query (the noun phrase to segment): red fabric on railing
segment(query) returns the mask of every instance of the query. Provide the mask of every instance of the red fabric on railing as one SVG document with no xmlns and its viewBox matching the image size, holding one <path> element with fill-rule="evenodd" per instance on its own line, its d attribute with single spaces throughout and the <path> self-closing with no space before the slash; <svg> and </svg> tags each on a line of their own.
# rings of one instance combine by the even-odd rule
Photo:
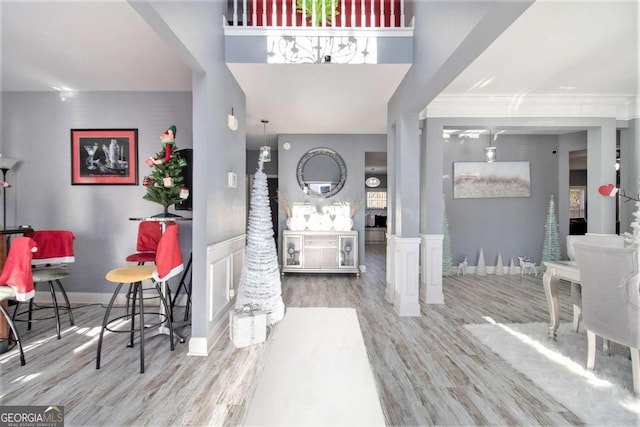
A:
<svg viewBox="0 0 640 427">
<path fill-rule="evenodd" d="M 381 5 L 381 1 L 377 0 L 364 0 L 364 11 L 365 19 L 363 24 L 361 17 L 363 13 L 361 0 L 345 0 L 345 7 L 343 12 L 342 7 L 342 0 L 336 0 L 337 10 L 340 13 L 335 16 L 335 26 L 340 28 L 364 27 L 391 27 L 391 3 L 394 3 L 395 27 L 400 27 L 400 4 L 401 0 L 383 0 L 384 4 L 384 22 L 380 25 Z M 273 8 L 273 0 L 266 0 L 266 26 L 292 26 L 292 8 L 296 9 L 296 0 L 276 0 L 276 22 L 274 23 L 272 18 Z M 256 22 L 254 26 L 263 26 L 263 0 L 257 0 L 256 9 Z M 252 19 L 254 3 L 253 0 L 248 0 L 249 14 L 248 19 Z M 296 27 L 302 27 L 302 13 L 296 12 Z M 374 11 L 374 23 L 371 22 L 371 2 L 373 2 Z M 282 19 L 283 4 L 286 4 L 286 19 Z M 311 16 L 307 16 L 307 26 L 311 26 L 310 21 Z M 328 9 L 326 12 L 327 17 L 331 18 L 331 13 Z M 352 23 L 352 9 L 354 14 L 354 20 Z M 344 15 L 344 27 L 341 22 Z M 327 23 L 327 27 L 332 26 Z"/>
</svg>

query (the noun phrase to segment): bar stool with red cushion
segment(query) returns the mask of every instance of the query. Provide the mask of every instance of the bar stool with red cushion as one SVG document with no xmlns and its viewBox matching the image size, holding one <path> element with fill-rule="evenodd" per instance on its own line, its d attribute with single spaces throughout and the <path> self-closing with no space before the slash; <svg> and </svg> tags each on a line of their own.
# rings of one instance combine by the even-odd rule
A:
<svg viewBox="0 0 640 427">
<path fill-rule="evenodd" d="M 32 299 L 35 293 L 31 270 L 32 255 L 37 249 L 34 240 L 30 238 L 21 236 L 13 239 L 8 255 L 0 275 L 0 303 L 10 299 L 23 302 Z M 20 338 L 12 318 L 8 313 L 4 305 L 0 304 L 0 310 L 4 316 L 10 328 L 10 332 L 6 340 L 13 342 L 18 346 L 21 363 L 24 366 L 26 362 Z"/>
<path fill-rule="evenodd" d="M 173 221 L 167 225 L 158 245 L 155 260 L 155 266 L 138 265 L 113 269 L 106 274 L 106 280 L 117 285 L 105 312 L 98 342 L 96 361 L 96 369 L 100 369 L 102 344 L 105 331 L 128 333 L 129 337 L 128 347 L 132 347 L 135 330 L 135 319 L 139 317 L 138 326 L 140 338 L 140 373 L 144 373 L 144 340 L 145 328 L 168 326 L 171 352 L 174 350 L 173 328 L 170 316 L 170 307 L 164 294 L 160 284 L 179 274 L 184 269 L 178 234 L 178 225 Z M 133 284 L 132 303 L 133 310 L 132 314 L 110 318 L 110 314 L 116 299 L 121 289 L 124 284 Z M 145 314 L 144 303 L 145 299 L 144 290 L 155 289 L 161 301 L 159 319 L 154 325 L 147 325 L 145 321 Z M 124 319 L 131 321 L 128 330 L 115 329 L 114 322 Z M 149 280 L 154 284 L 153 288 L 144 288 L 142 283 Z M 136 314 L 136 300 L 138 301 L 139 309 Z"/>
<path fill-rule="evenodd" d="M 139 265 L 144 265 L 145 262 L 154 262 L 157 248 L 162 234 L 162 224 L 158 221 L 141 221 L 139 224 L 137 237 L 136 252 L 131 254 L 126 257 L 126 262 L 135 262 Z"/>
<path fill-rule="evenodd" d="M 32 322 L 55 318 L 57 338 L 61 339 L 61 329 L 60 312 L 65 312 L 69 315 L 70 327 L 75 325 L 71 305 L 61 280 L 71 275 L 66 263 L 75 262 L 74 250 L 73 248 L 75 237 L 71 231 L 63 230 L 38 230 L 24 235 L 34 240 L 38 250 L 33 256 L 32 263 L 32 275 L 35 288 L 41 283 L 47 283 L 51 297 L 52 305 L 35 305 L 32 298 L 29 302 L 29 309 L 18 313 L 19 304 L 15 307 L 14 320 L 24 321 L 16 317 L 27 314 L 28 330 L 31 330 Z M 52 316 L 33 318 L 33 311 L 53 308 L 54 312 Z M 56 295 L 56 287 L 64 299 L 64 305 L 59 304 Z"/>
<path fill-rule="evenodd" d="M 146 220 L 148 221 L 141 221 L 138 226 L 138 230 L 136 247 L 136 251 L 126 257 L 126 262 L 135 262 L 139 265 L 143 265 L 147 262 L 155 262 L 156 251 L 162 234 L 162 224 L 158 221 Z M 133 284 L 130 284 L 127 294 L 127 316 L 129 312 L 129 302 L 133 293 Z"/>
</svg>

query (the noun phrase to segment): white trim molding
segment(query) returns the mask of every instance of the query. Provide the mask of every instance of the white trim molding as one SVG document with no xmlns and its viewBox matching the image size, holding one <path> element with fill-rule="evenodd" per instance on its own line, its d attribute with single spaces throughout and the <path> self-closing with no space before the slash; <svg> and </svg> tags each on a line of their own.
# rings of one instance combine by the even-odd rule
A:
<svg viewBox="0 0 640 427">
<path fill-rule="evenodd" d="M 395 243 L 395 236 L 389 233 L 386 233 L 386 239 L 387 243 L 386 248 L 386 278 L 385 299 L 388 303 L 393 304 L 395 295 Z"/>
<path fill-rule="evenodd" d="M 619 120 L 627 120 L 639 117 L 638 97 L 631 95 L 570 95 L 513 94 L 515 95 L 441 95 L 431 102 L 421 114 L 421 117 L 439 118 L 448 117 L 481 117 L 485 118 L 490 117 L 614 117 Z"/>
<path fill-rule="evenodd" d="M 444 297 L 442 289 L 442 273 L 443 243 L 444 235 L 438 234 L 426 235 L 428 234 L 421 234 L 421 275 L 420 300 L 428 304 L 444 304 Z"/>
<path fill-rule="evenodd" d="M 239 236 L 208 246 L 206 258 L 206 289 L 205 293 L 206 303 L 207 337 L 193 336 L 189 339 L 189 355 L 198 356 L 208 356 L 216 342 L 225 337 L 225 333 L 228 329 L 228 313 L 234 302 L 233 295 L 235 295 L 243 264 L 246 241 L 246 234 Z"/>
<path fill-rule="evenodd" d="M 419 260 L 420 238 L 410 238 L 394 236 L 394 258 L 395 286 L 394 309 L 399 316 L 404 316 L 421 317 L 419 297 Z"/>
</svg>

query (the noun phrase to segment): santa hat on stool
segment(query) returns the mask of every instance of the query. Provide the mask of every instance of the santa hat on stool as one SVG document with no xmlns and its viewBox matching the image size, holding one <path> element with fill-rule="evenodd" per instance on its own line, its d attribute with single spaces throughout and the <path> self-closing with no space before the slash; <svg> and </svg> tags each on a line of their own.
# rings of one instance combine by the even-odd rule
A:
<svg viewBox="0 0 640 427">
<path fill-rule="evenodd" d="M 173 222 L 168 224 L 164 233 L 161 238 L 157 248 L 155 261 L 156 267 L 152 274 L 155 281 L 164 282 L 182 272 L 184 268 L 178 233 L 178 227 L 177 223 Z"/>
<path fill-rule="evenodd" d="M 27 301 L 35 295 L 31 266 L 33 252 L 37 251 L 36 243 L 32 238 L 19 236 L 13 239 L 11 243 L 11 247 L 0 276 L 0 284 L 8 286 L 14 289 L 16 294 L 16 300 L 22 302 Z"/>
</svg>

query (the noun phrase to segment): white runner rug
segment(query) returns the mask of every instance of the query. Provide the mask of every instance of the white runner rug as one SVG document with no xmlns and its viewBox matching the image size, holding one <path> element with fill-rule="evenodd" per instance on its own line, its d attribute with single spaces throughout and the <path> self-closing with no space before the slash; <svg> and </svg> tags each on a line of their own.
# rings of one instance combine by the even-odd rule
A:
<svg viewBox="0 0 640 427">
<path fill-rule="evenodd" d="M 473 335 L 502 358 L 579 417 L 589 426 L 640 426 L 640 399 L 633 396 L 631 364 L 626 350 L 615 343 L 615 353 L 610 356 L 601 355 L 600 350 L 596 356 L 596 371 L 586 371 L 587 340 L 584 328 L 580 327 L 580 333 L 573 332 L 571 323 L 560 323 L 556 341 L 547 339 L 547 325 L 542 323 L 529 323 L 527 324 L 486 324 L 465 326 Z M 599 350 L 603 347 L 598 339 Z"/>
<path fill-rule="evenodd" d="M 268 339 L 270 347 L 266 355 L 265 367 L 258 380 L 256 391 L 248 406 L 248 410 L 243 424 L 249 426 L 265 425 L 292 426 L 385 426 L 385 421 L 355 310 L 350 308 L 288 308 L 284 319 L 278 323 Z"/>
</svg>

